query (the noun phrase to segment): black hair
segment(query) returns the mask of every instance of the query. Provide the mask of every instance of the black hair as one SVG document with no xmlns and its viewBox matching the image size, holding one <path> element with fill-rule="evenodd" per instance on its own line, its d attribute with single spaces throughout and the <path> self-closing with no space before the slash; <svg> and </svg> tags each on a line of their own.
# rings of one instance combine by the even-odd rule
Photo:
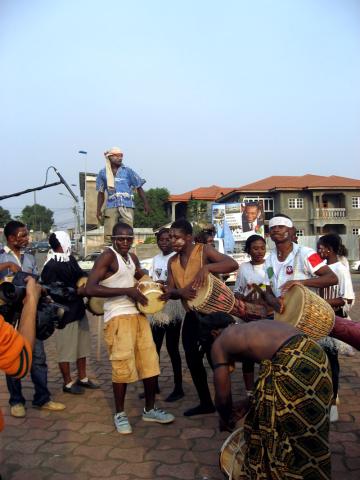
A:
<svg viewBox="0 0 360 480">
<path fill-rule="evenodd" d="M 164 227 L 159 230 L 159 231 L 155 233 L 156 240 L 159 241 L 160 237 L 164 234 L 167 233 L 167 234 L 171 231 L 169 230 L 171 229 L 167 228 Z"/>
<path fill-rule="evenodd" d="M 9 221 L 4 228 L 4 234 L 6 238 L 7 239 L 8 239 L 10 235 L 15 235 L 18 229 L 26 227 L 27 226 L 23 223 L 19 221 L 13 220 Z"/>
<path fill-rule="evenodd" d="M 188 235 L 192 235 L 193 231 L 192 224 L 185 219 L 179 219 L 172 223 L 171 226 L 172 229 L 177 229 L 181 230 L 184 234 Z"/>
<path fill-rule="evenodd" d="M 51 233 L 48 240 L 50 246 L 53 251 L 57 250 L 61 245 L 56 236 L 55 233 Z"/>
<path fill-rule="evenodd" d="M 288 216 L 284 214 L 280 213 L 275 213 L 277 214 L 274 214 L 272 218 L 277 217 L 281 217 L 286 218 L 292 221 L 291 217 Z"/>
<path fill-rule="evenodd" d="M 123 229 L 127 229 L 125 230 L 132 231 L 133 233 L 133 229 L 129 224 L 122 222 L 117 222 L 119 223 L 115 224 L 112 230 L 112 235 L 115 236 L 118 230 Z"/>
<path fill-rule="evenodd" d="M 334 233 L 330 233 L 322 236 L 318 241 L 318 243 L 332 249 L 336 255 L 345 256 L 345 258 L 348 254 L 348 251 L 344 245 L 343 245 L 341 237 L 338 234 Z"/>
<path fill-rule="evenodd" d="M 249 236 L 246 240 L 244 248 L 244 252 L 245 252 L 248 254 L 250 254 L 250 250 L 252 243 L 256 242 L 254 241 L 262 240 L 266 245 L 266 243 L 265 239 L 261 236 L 256 234 Z"/>
<path fill-rule="evenodd" d="M 195 243 L 198 243 L 207 244 L 208 239 L 214 237 L 214 233 L 212 232 L 206 231 L 202 231 L 198 233 L 194 238 Z"/>
</svg>

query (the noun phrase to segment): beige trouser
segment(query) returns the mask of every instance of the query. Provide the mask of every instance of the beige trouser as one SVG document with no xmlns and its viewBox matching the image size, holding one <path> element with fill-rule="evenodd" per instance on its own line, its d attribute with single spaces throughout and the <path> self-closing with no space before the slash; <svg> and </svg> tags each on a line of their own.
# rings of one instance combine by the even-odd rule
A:
<svg viewBox="0 0 360 480">
<path fill-rule="evenodd" d="M 127 207 L 115 207 L 113 208 L 106 208 L 104 214 L 104 237 L 105 243 L 111 244 L 111 238 L 112 232 L 114 225 L 119 222 L 123 222 L 133 227 L 134 213 L 134 209 Z"/>
</svg>

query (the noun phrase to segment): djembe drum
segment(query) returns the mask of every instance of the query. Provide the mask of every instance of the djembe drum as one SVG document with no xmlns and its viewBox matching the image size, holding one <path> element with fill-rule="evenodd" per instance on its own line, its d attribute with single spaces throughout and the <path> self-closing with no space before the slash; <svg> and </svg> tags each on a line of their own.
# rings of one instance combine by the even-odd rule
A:
<svg viewBox="0 0 360 480">
<path fill-rule="evenodd" d="M 164 308 L 165 302 L 159 298 L 163 294 L 163 290 L 160 284 L 155 282 L 147 278 L 139 281 L 137 287 L 141 292 L 148 300 L 147 305 L 143 305 L 137 302 L 137 307 L 139 311 L 145 314 L 154 314 L 161 311 Z"/>
<path fill-rule="evenodd" d="M 94 297 L 88 297 L 88 299 L 85 305 L 86 309 L 91 313 L 96 316 L 102 316 L 104 313 L 104 303 L 106 299 L 107 298 L 101 297 L 96 297 L 92 296 Z M 87 277 L 82 277 L 77 281 L 76 286 L 79 288 L 86 285 L 87 281 Z"/>
<path fill-rule="evenodd" d="M 220 451 L 219 462 L 221 471 L 225 474 L 229 480 L 241 480 L 246 478 L 241 475 L 241 470 L 242 464 L 244 460 L 245 451 L 245 447 L 244 432 L 242 427 L 240 427 L 231 434 L 225 441 L 222 446 Z"/>
<path fill-rule="evenodd" d="M 284 312 L 280 314 L 276 312 L 274 318 L 279 321 L 291 324 L 307 335 L 315 340 L 328 336 L 334 327 L 335 315 L 333 309 L 326 301 L 306 287 L 298 283 L 285 293 L 284 298 Z"/>
<path fill-rule="evenodd" d="M 210 273 L 207 278 L 205 284 L 198 290 L 195 298 L 186 302 L 190 310 L 194 310 L 204 314 L 209 314 L 215 312 L 221 312 L 230 313 L 233 309 L 235 302 L 235 298 L 231 290 L 219 279 Z"/>
</svg>

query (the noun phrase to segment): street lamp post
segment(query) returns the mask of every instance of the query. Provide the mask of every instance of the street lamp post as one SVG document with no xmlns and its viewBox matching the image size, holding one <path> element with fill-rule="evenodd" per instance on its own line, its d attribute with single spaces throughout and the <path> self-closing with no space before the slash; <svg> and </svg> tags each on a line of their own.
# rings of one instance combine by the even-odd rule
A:
<svg viewBox="0 0 360 480">
<path fill-rule="evenodd" d="M 87 151 L 81 150 L 79 150 L 78 153 L 83 155 L 85 156 L 84 173 L 84 183 L 85 181 L 84 190 L 84 257 L 86 257 L 87 253 Z"/>
</svg>

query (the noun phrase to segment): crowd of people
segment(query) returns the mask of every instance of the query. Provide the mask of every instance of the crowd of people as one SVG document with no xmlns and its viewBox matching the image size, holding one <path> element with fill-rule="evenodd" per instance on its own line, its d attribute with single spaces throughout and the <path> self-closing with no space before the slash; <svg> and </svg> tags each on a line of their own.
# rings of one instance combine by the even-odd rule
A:
<svg viewBox="0 0 360 480">
<path fill-rule="evenodd" d="M 337 316 L 347 319 L 355 299 L 344 246 L 337 234 L 326 234 L 318 240 L 317 251 L 296 243 L 295 226 L 289 217 L 277 213 L 269 222 L 269 234 L 276 247 L 266 256 L 266 240 L 257 233 L 248 237 L 244 248 L 250 259 L 239 266 L 232 257 L 218 252 L 214 247 L 215 228 L 210 224 L 194 237 L 192 225 L 184 218 L 173 222 L 170 228 L 161 228 L 156 235 L 159 252 L 154 258 L 150 272 L 142 271 L 138 257 L 131 251 L 134 239 L 133 221 L 134 206 L 132 192 L 136 188 L 148 212 L 149 206 L 142 188 L 144 181 L 131 169 L 122 165 L 123 154 L 119 148 L 105 152 L 106 166 L 97 177 L 98 217 L 102 220 L 102 209 L 106 191 L 105 228 L 106 242 L 111 242 L 99 256 L 85 283 L 79 281 L 85 276 L 71 252 L 71 243 L 67 232 L 53 232 L 49 238 L 50 250 L 41 274 L 42 283 L 60 282 L 76 292 L 75 296 L 65 301 L 63 328 L 56 330 L 56 351 L 65 393 L 77 395 L 100 386 L 87 376 L 86 364 L 90 354 L 90 333 L 83 297 L 104 297 L 104 337 L 112 369 L 112 382 L 115 406 L 114 423 L 119 434 L 132 434 L 131 420 L 126 412 L 127 384 L 142 380 L 144 386 L 142 420 L 167 425 L 175 420 L 174 415 L 156 406 L 156 396 L 159 392 L 160 354 L 164 338 L 173 369 L 174 387 L 164 400 L 173 403 L 184 397 L 181 359 L 179 345 L 181 337 L 186 363 L 200 402 L 183 413 L 188 417 L 219 412 L 221 430 L 233 431 L 241 418 L 245 417 L 244 426 L 245 451 L 240 478 L 259 479 L 275 478 L 331 479 L 329 439 L 330 422 L 338 419 L 337 404 L 340 372 L 338 354 L 342 347 L 340 342 L 331 337 L 315 341 L 294 326 L 274 319 L 274 312 L 283 313 L 285 296 L 296 284 L 312 289 L 329 304 Z M 28 273 L 25 302 L 17 332 L 0 317 L 0 367 L 6 372 L 11 416 L 22 417 L 26 416 L 25 401 L 21 391 L 21 379 L 29 370 L 34 386 L 33 406 L 52 411 L 62 411 L 66 405 L 52 400 L 47 384 L 47 368 L 43 342 L 35 337 L 36 304 L 40 296 L 40 288 L 33 279 L 38 273 L 34 257 L 23 252 L 29 238 L 27 227 L 19 221 L 10 221 L 4 229 L 7 245 L 0 254 L 0 279 L 7 280 L 19 271 Z M 234 291 L 236 308 L 227 313 L 220 311 L 204 314 L 189 308 L 189 304 L 204 286 L 210 274 L 218 278 L 238 270 Z M 168 321 L 158 324 L 156 314 L 147 316 L 139 308 L 148 304 L 148 298 L 137 286 L 144 277 L 160 284 L 162 291 L 159 300 L 166 302 L 163 312 Z M 237 375 L 234 362 L 241 362 L 245 388 L 243 401 L 236 405 L 232 402 L 231 375 Z M 211 395 L 204 360 L 206 356 L 214 377 L 215 399 Z M 71 378 L 71 365 L 75 361 L 77 369 L 77 379 Z M 256 376 L 255 363 L 260 365 Z"/>
</svg>

